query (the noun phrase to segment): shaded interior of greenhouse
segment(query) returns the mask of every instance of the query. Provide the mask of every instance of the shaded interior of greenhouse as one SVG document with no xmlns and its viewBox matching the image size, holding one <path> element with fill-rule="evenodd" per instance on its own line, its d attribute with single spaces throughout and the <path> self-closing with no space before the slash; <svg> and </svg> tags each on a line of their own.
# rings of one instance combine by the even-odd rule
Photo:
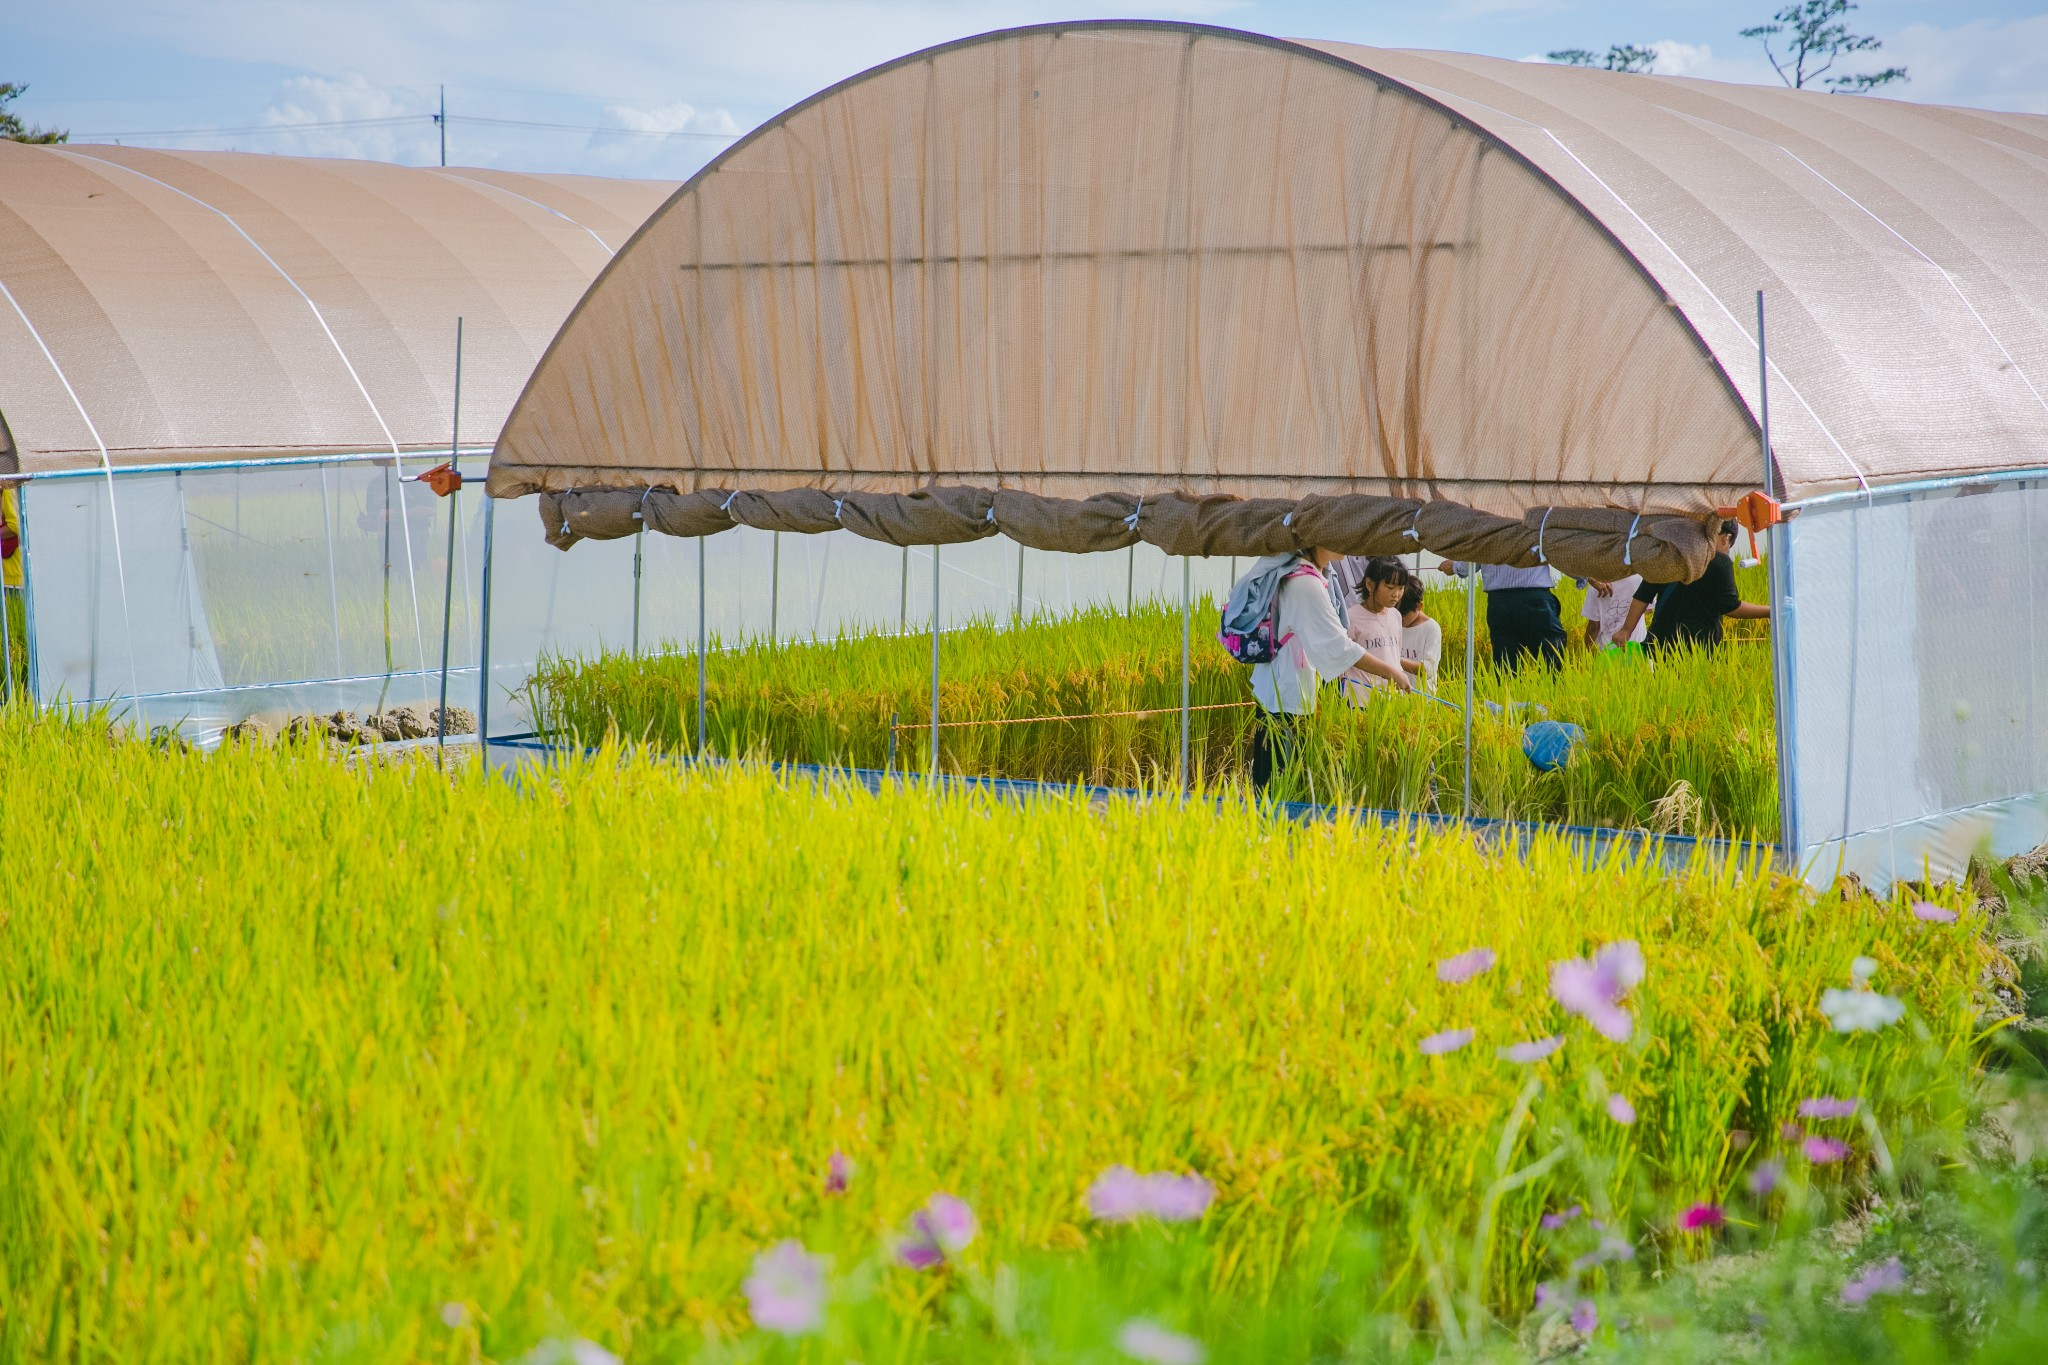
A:
<svg viewBox="0 0 2048 1365">
<path fill-rule="evenodd" d="M 2048 839 L 2048 555 L 2041 550 L 2048 408 L 2048 119 L 1261 37 L 1190 24 L 1098 23 L 1015 30 L 915 54 L 821 93 L 752 133 L 685 186 L 582 187 L 582 176 L 488 189 L 554 262 L 491 356 L 472 349 L 456 430 L 454 319 L 490 318 L 489 299 L 440 297 L 381 318 L 294 278 L 276 317 L 342 386 L 284 439 L 167 431 L 113 441 L 87 430 L 114 401 L 41 383 L 48 422 L 5 393 L 29 586 L 9 648 L 41 702 L 102 705 L 208 740 L 245 718 L 435 703 L 445 676 L 493 737 L 621 735 L 685 754 L 1141 788 L 1235 782 L 1251 717 L 1241 669 L 1213 643 L 1214 606 L 1253 556 L 1305 549 L 1554 568 L 1572 631 L 1583 578 L 1695 579 L 1722 511 L 1765 493 L 1742 594 L 1773 609 L 1699 660 L 1573 654 L 1561 670 L 1490 671 L 1473 588 L 1428 572 L 1427 610 L 1444 628 L 1440 685 L 1410 706 L 1323 707 L 1320 739 L 1276 795 L 1314 803 L 1760 839 L 1819 881 L 1849 870 L 1870 883 L 1960 876 L 1975 851 L 2014 852 Z M 290 221 L 153 167 L 163 214 L 216 234 L 193 278 L 289 276 Z M 43 306 L 0 309 L 0 346 L 53 374 L 67 367 Z M 1521 743 L 1537 716 L 1580 724 L 1588 743 L 1560 772 L 1537 771 Z M 420 477 L 459 445 L 472 481 L 489 453 L 488 497 L 440 496 Z M 349 366 L 380 328 L 403 331 L 408 354 Z M 515 528 L 496 501 L 533 495 L 541 534 Z M 449 255 L 493 257 L 444 224 Z M 0 284 L 33 274 L 0 247 Z"/>
</svg>

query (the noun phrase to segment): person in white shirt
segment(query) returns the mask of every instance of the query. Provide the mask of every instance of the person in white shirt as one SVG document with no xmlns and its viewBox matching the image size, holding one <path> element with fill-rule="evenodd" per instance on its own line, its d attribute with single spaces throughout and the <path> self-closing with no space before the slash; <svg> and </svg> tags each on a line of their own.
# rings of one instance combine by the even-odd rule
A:
<svg viewBox="0 0 2048 1365">
<path fill-rule="evenodd" d="M 1365 650 L 1358 663 L 1341 676 L 1343 692 L 1353 705 L 1364 705 L 1376 689 L 1387 687 L 1403 692 L 1413 691 L 1413 684 L 1401 662 L 1402 622 L 1398 604 L 1410 578 L 1404 566 L 1393 558 L 1377 557 L 1368 560 L 1358 583 L 1355 602 L 1347 610 L 1347 634 Z"/>
<path fill-rule="evenodd" d="M 1279 648 L 1273 661 L 1252 665 L 1250 683 L 1260 711 L 1252 736 L 1251 778 L 1254 789 L 1263 791 L 1273 774 L 1276 757 L 1284 762 L 1291 758 L 1294 718 L 1316 710 L 1320 682 L 1338 677 L 1357 664 L 1365 651 L 1344 632 L 1322 571 L 1341 555 L 1317 547 L 1281 582 L 1274 606 L 1274 638 Z"/>
<path fill-rule="evenodd" d="M 1442 647 L 1441 624 L 1423 611 L 1424 592 L 1421 582 L 1412 576 L 1397 606 L 1402 618 L 1401 663 L 1426 691 L 1434 692 Z"/>
<path fill-rule="evenodd" d="M 1611 582 L 1594 579 L 1585 580 L 1586 591 L 1582 607 L 1582 615 L 1587 623 L 1585 642 L 1596 651 L 1618 643 L 1617 635 L 1627 621 L 1633 597 L 1642 580 L 1640 574 L 1632 574 Z M 1638 618 L 1634 632 L 1627 641 L 1641 644 L 1647 636 L 1647 625 Z"/>
</svg>

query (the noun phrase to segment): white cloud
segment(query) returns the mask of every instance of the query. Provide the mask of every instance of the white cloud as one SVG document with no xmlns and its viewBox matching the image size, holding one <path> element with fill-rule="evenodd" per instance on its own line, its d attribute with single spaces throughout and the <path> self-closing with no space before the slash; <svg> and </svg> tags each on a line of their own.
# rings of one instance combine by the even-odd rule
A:
<svg viewBox="0 0 2048 1365">
<path fill-rule="evenodd" d="M 309 76 L 288 79 L 257 120 L 264 127 L 286 130 L 263 138 L 263 150 L 284 154 L 345 157 L 422 163 L 438 157 L 438 133 L 429 116 L 431 112 L 416 99 L 401 100 L 390 89 L 372 84 L 358 72 L 337 79 Z M 233 134 L 219 139 L 201 139 L 225 145 L 235 141 Z M 341 126 L 301 128 L 312 123 Z"/>
<path fill-rule="evenodd" d="M 1910 82 L 1885 89 L 1886 96 L 2048 115 L 2048 14 L 2002 22 L 1983 20 L 1946 29 L 1916 23 L 1886 38 L 1883 50 L 1866 55 L 1872 68 L 1896 64 L 1908 67 Z"/>
<path fill-rule="evenodd" d="M 1693 75 L 1701 72 L 1713 63 L 1714 55 L 1711 46 L 1706 44 L 1690 44 L 1672 39 L 1663 39 L 1647 44 L 1657 55 L 1651 71 L 1659 75 Z"/>
</svg>

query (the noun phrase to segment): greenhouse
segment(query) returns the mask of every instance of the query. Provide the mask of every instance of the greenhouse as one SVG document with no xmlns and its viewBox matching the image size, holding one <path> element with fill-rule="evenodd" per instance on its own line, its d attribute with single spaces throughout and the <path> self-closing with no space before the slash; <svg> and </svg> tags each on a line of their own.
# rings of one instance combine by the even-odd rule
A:
<svg viewBox="0 0 2048 1365">
<path fill-rule="evenodd" d="M 458 440 L 474 474 L 537 357 L 585 287 L 673 184 L 300 158 L 0 142 L 0 460 L 20 545 L 8 558 L 9 603 L 8 678 L 46 705 L 99 706 L 206 741 L 234 721 L 437 699 L 444 620 L 461 704 L 474 706 L 480 498 L 437 499 L 418 475 L 450 459 Z M 542 600 L 575 598 L 580 564 L 508 545 L 497 568 Z M 511 615 L 499 638 L 535 658 L 543 641 L 522 639 Z"/>
<path fill-rule="evenodd" d="M 2048 119 L 1465 57 L 1291 41 L 1184 24 L 1084 23 L 1001 32 L 912 55 L 825 91 L 753 132 L 667 200 L 596 280 L 530 378 L 491 455 L 489 495 L 536 499 L 547 541 L 605 566 L 618 588 L 578 612 L 629 610 L 637 648 L 652 530 L 696 543 L 671 563 L 660 639 L 697 639 L 699 743 L 708 641 L 780 628 L 785 535 L 865 547 L 807 588 L 907 625 L 914 594 L 937 623 L 1024 603 L 1029 573 L 1083 555 L 1084 601 L 1110 601 L 1139 575 L 1187 600 L 1228 580 L 1231 558 L 1321 545 L 1355 555 L 1419 552 L 1600 576 L 1697 577 L 1722 508 L 1768 531 L 1780 851 L 1817 879 L 1852 871 L 1872 883 L 1958 875 L 1981 844 L 2008 854 L 2048 838 L 2048 550 L 2048 321 Z M 500 583 L 495 598 L 524 617 L 535 603 Z M 933 632 L 932 729 L 937 734 L 940 648 Z M 695 558 L 697 602 L 674 592 Z"/>
</svg>

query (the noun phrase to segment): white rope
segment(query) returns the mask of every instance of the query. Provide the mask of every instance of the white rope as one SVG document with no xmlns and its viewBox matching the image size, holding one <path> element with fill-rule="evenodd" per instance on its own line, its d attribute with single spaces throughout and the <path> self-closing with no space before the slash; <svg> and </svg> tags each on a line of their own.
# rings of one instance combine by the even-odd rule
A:
<svg viewBox="0 0 2048 1365">
<path fill-rule="evenodd" d="M 1138 528 L 1138 524 L 1142 511 L 1143 499 L 1141 495 L 1132 513 L 1122 519 L 1128 530 L 1136 532 Z"/>
<path fill-rule="evenodd" d="M 115 557 L 129 654 L 131 678 L 131 694 L 137 709 L 137 720 L 141 722 L 139 678 L 136 666 L 136 653 L 127 588 L 114 478 L 108 451 L 95 424 L 48 345 L 4 281 L 0 279 L 0 291 L 29 332 L 69 396 L 99 451 L 108 487 L 108 503 L 113 532 Z M 31 590 L 27 579 L 24 575 L 24 590 Z"/>
<path fill-rule="evenodd" d="M 1642 513 L 1638 512 L 1632 521 L 1624 546 L 1624 567 L 1632 567 L 1632 541 L 1636 536 Z"/>
<path fill-rule="evenodd" d="M 1539 525 L 1539 532 L 1536 544 L 1536 551 L 1540 565 L 1547 565 L 1548 563 L 1544 548 L 1544 536 L 1549 516 L 1554 509 L 1547 506 Z"/>
</svg>

